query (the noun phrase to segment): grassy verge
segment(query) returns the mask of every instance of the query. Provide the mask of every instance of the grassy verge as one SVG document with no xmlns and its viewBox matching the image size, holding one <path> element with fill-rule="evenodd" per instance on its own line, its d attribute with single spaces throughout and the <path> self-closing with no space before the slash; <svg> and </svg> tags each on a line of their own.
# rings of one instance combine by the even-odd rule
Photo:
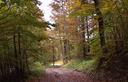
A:
<svg viewBox="0 0 128 82">
<path fill-rule="evenodd" d="M 31 66 L 31 70 L 32 76 L 39 76 L 43 73 L 44 73 L 45 68 L 40 62 L 36 62 Z"/>
<path fill-rule="evenodd" d="M 95 70 L 96 67 L 95 62 L 96 64 L 95 60 L 91 59 L 92 60 L 80 60 L 76 59 L 78 60 L 73 60 L 68 63 L 69 64 L 64 65 L 64 67 L 74 70 L 82 71 L 84 72 L 87 71 L 85 72 L 89 71 L 87 72 Z"/>
</svg>

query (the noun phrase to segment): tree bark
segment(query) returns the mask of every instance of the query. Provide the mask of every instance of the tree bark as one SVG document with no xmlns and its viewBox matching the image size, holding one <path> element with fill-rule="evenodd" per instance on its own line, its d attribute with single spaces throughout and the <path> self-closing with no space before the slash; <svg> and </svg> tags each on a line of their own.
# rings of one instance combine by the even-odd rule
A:
<svg viewBox="0 0 128 82">
<path fill-rule="evenodd" d="M 88 15 L 86 18 L 86 27 L 87 31 L 86 29 L 87 35 L 87 51 L 89 54 L 90 50 L 89 40 L 90 36 L 89 29 L 88 19 Z"/>
<path fill-rule="evenodd" d="M 16 34 L 14 32 L 13 39 L 14 51 L 14 55 L 16 60 L 15 63 L 15 67 L 16 75 L 17 77 L 19 73 L 18 60 L 17 50 L 16 39 Z"/>
<path fill-rule="evenodd" d="M 98 21 L 99 31 L 100 40 L 100 44 L 103 50 L 104 53 L 106 50 L 105 45 L 106 45 L 104 31 L 104 23 L 102 13 L 100 10 L 99 5 L 99 0 L 94 0 L 95 6 L 95 10 L 98 17 Z"/>
<path fill-rule="evenodd" d="M 83 52 L 83 56 L 85 59 L 87 54 L 86 51 L 86 46 L 85 33 L 85 20 L 84 22 L 85 18 L 80 18 L 82 19 L 81 23 L 82 22 L 81 26 L 82 36 L 82 45 L 83 43 L 82 48 Z"/>
<path fill-rule="evenodd" d="M 52 46 L 53 56 L 53 60 L 52 58 L 53 62 L 53 66 L 55 66 L 55 52 L 54 45 Z"/>
</svg>

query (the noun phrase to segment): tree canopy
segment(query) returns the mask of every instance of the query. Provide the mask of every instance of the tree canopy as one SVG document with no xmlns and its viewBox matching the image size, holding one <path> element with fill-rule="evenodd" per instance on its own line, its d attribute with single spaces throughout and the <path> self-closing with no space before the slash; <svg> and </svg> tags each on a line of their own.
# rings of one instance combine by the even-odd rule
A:
<svg viewBox="0 0 128 82">
<path fill-rule="evenodd" d="M 63 61 L 63 67 L 69 68 L 86 72 L 88 72 L 98 78 L 110 79 L 121 78 L 121 79 L 128 78 L 128 65 L 127 67 L 128 57 L 128 25 L 127 23 L 128 19 L 128 0 L 54 0 L 50 5 L 52 12 L 53 16 L 51 17 L 55 23 L 50 23 L 50 21 L 45 21 L 43 18 L 44 14 L 38 6 L 41 5 L 41 2 L 37 0 L 0 0 L 0 82 L 19 82 L 21 79 L 26 82 L 26 78 L 35 76 L 39 77 L 43 72 L 41 72 L 52 65 L 54 67 L 57 61 Z"/>
</svg>

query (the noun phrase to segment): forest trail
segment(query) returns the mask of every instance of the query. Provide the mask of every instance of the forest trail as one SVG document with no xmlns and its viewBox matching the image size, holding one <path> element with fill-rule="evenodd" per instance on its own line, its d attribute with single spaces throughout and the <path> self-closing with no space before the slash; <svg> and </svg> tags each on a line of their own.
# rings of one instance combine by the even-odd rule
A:
<svg viewBox="0 0 128 82">
<path fill-rule="evenodd" d="M 64 68 L 47 68 L 45 72 L 45 76 L 44 74 L 43 78 L 40 79 L 40 82 L 98 82 L 100 81 L 95 81 L 97 80 L 93 81 L 93 79 L 89 78 L 88 75 L 83 73 L 68 69 Z"/>
</svg>

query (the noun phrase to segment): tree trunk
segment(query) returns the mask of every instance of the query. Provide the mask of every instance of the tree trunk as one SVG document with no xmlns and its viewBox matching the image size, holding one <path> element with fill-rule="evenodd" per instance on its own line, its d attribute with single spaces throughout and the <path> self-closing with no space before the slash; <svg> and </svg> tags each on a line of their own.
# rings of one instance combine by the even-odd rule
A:
<svg viewBox="0 0 128 82">
<path fill-rule="evenodd" d="M 53 62 L 53 66 L 55 66 L 55 52 L 54 45 L 52 46 L 53 56 L 53 60 L 52 58 Z"/>
<path fill-rule="evenodd" d="M 90 50 L 89 40 L 90 36 L 89 29 L 88 19 L 88 15 L 86 18 L 86 27 L 87 31 L 86 29 L 87 35 L 87 51 L 89 54 Z"/>
<path fill-rule="evenodd" d="M 83 52 L 82 50 L 83 53 L 83 57 L 86 58 L 87 53 L 86 52 L 86 46 L 85 33 L 85 23 L 84 19 L 86 18 L 80 18 L 82 19 L 81 23 L 82 21 L 81 25 L 82 37 L 82 45 L 83 43 L 82 48 Z"/>
<path fill-rule="evenodd" d="M 64 46 L 63 50 L 64 48 L 64 64 L 68 63 L 67 62 L 67 42 L 65 38 L 63 41 L 64 45 L 63 48 Z"/>
<path fill-rule="evenodd" d="M 23 63 L 24 65 L 23 61 L 23 57 L 21 51 L 21 34 L 22 33 L 18 32 L 18 53 L 19 65 L 19 73 L 22 77 L 24 72 L 24 70 L 23 72 L 24 68 Z"/>
<path fill-rule="evenodd" d="M 15 62 L 15 70 L 17 78 L 19 75 L 19 66 L 18 68 L 19 64 L 18 60 L 19 62 L 18 57 L 17 51 L 16 38 L 16 34 L 14 32 L 13 39 L 14 51 L 14 56 L 16 61 Z"/>
<path fill-rule="evenodd" d="M 104 31 L 104 23 L 102 14 L 99 7 L 99 0 L 94 0 L 95 6 L 95 10 L 98 17 L 98 21 L 99 31 L 100 40 L 100 44 L 102 48 L 104 53 L 105 53 L 106 50 L 105 45 L 106 45 Z"/>
</svg>

